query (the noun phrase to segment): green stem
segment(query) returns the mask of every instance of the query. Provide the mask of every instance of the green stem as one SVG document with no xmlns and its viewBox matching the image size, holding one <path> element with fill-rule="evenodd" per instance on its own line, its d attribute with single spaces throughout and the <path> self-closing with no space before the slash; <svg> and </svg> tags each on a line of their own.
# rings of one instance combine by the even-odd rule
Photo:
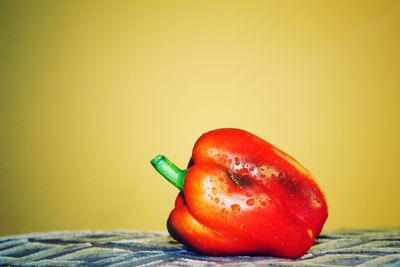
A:
<svg viewBox="0 0 400 267">
<path fill-rule="evenodd" d="M 150 161 L 153 167 L 165 178 L 176 187 L 182 191 L 184 190 L 184 182 L 187 172 L 187 170 L 182 170 L 180 169 L 167 158 L 166 157 L 162 155 L 158 155 Z"/>
</svg>

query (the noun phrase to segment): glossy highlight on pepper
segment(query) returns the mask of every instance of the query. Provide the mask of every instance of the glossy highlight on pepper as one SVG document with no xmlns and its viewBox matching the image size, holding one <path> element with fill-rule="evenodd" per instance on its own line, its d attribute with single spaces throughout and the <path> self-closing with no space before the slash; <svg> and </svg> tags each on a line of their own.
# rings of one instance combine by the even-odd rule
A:
<svg viewBox="0 0 400 267">
<path fill-rule="evenodd" d="M 323 194 L 316 183 L 311 173 L 293 158 L 281 150 L 264 140 L 246 131 L 232 128 L 225 128 L 211 131 L 204 134 L 196 141 L 187 170 L 181 170 L 164 156 L 160 155 L 154 158 L 151 163 L 157 171 L 180 190 L 175 202 L 175 207 L 170 214 L 167 223 L 167 228 L 172 237 L 195 251 L 208 255 L 266 255 L 289 258 L 298 258 L 306 253 L 320 233 L 328 215 L 327 205 Z"/>
</svg>

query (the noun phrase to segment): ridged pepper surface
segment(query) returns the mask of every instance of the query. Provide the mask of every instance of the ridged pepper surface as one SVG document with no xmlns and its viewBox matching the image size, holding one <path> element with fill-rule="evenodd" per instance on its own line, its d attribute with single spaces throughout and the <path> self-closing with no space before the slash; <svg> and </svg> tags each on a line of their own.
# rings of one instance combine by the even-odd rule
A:
<svg viewBox="0 0 400 267">
<path fill-rule="evenodd" d="M 172 237 L 195 251 L 208 255 L 266 255 L 289 258 L 297 258 L 305 254 L 314 243 L 316 238 L 320 233 L 328 215 L 327 205 L 324 196 L 310 172 L 289 155 L 262 139 L 244 130 L 227 128 L 210 131 L 202 135 L 195 144 L 187 170 L 180 170 L 164 156 L 157 156 L 150 163 L 166 178 L 181 190 L 176 199 L 175 206 L 167 220 L 167 228 Z"/>
</svg>

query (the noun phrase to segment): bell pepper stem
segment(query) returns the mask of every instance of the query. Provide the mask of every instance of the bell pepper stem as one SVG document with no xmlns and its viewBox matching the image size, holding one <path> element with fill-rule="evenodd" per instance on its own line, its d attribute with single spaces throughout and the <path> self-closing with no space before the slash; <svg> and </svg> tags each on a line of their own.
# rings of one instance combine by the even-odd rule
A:
<svg viewBox="0 0 400 267">
<path fill-rule="evenodd" d="M 187 172 L 187 170 L 182 170 L 180 169 L 166 157 L 162 155 L 158 155 L 150 161 L 150 162 L 155 169 L 166 179 L 176 187 L 183 192 L 184 188 L 184 182 Z"/>
</svg>

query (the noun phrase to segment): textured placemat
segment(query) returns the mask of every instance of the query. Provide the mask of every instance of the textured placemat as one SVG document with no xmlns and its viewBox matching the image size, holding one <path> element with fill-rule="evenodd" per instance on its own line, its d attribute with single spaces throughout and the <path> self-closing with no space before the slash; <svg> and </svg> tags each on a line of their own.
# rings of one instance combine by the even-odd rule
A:
<svg viewBox="0 0 400 267">
<path fill-rule="evenodd" d="M 23 235 L 0 237 L 0 265 L 23 266 L 156 266 L 214 266 L 218 265 L 241 266 L 249 265 L 256 266 L 400 266 L 400 229 L 386 229 L 382 230 L 335 231 L 327 232 L 320 236 L 316 243 L 306 255 L 296 260 L 291 260 L 269 257 L 251 256 L 229 257 L 206 257 L 187 250 L 182 246 L 169 237 L 167 233 L 126 231 L 87 231 L 38 233 Z"/>
</svg>

